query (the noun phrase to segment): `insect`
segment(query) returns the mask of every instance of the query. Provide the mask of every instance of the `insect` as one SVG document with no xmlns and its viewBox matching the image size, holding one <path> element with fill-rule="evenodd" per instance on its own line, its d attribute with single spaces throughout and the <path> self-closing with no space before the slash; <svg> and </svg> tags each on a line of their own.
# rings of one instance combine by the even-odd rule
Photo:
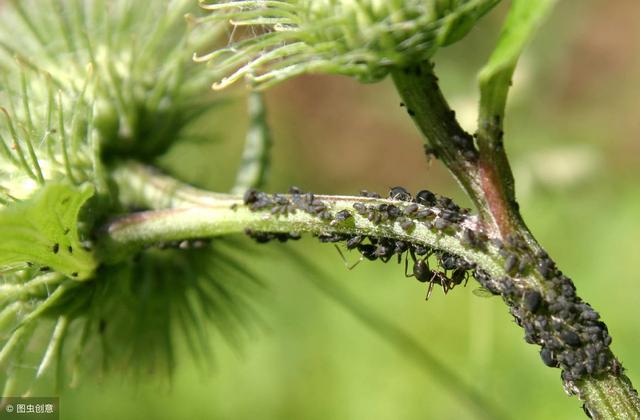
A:
<svg viewBox="0 0 640 420">
<path fill-rule="evenodd" d="M 429 282 L 429 284 L 425 300 L 429 299 L 433 290 L 434 284 L 442 285 L 445 295 L 450 289 L 449 280 L 444 273 L 437 271 L 432 271 L 428 264 L 429 253 L 424 257 L 420 259 L 417 259 L 413 248 L 409 248 L 409 253 L 413 261 L 413 265 L 412 274 L 408 274 L 408 258 L 405 258 L 405 278 L 414 277 L 419 281 L 423 283 Z"/>
<path fill-rule="evenodd" d="M 391 188 L 389 192 L 389 198 L 395 200 L 407 201 L 411 201 L 412 199 L 411 195 L 405 188 L 398 186 Z"/>
</svg>

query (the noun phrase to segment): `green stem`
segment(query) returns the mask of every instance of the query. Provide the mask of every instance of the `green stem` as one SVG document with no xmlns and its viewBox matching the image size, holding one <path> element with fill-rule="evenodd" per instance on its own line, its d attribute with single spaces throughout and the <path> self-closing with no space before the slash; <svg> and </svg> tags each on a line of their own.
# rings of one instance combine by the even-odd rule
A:
<svg viewBox="0 0 640 420">
<path fill-rule="evenodd" d="M 409 234 L 397 221 L 387 221 L 376 224 L 354 211 L 354 203 L 399 205 L 399 201 L 361 197 L 316 195 L 334 214 L 344 210 L 353 216 L 348 222 L 338 223 L 323 220 L 315 215 L 301 211 L 276 216 L 269 212 L 251 211 L 238 195 L 211 193 L 194 188 L 167 177 L 148 167 L 133 163 L 126 163 L 115 170 L 119 190 L 130 206 L 157 209 L 128 215 L 113 220 L 103 227 L 98 246 L 99 257 L 104 261 L 114 262 L 127 257 L 147 246 L 159 243 L 220 236 L 241 233 L 248 229 L 258 232 L 293 232 L 317 234 L 339 233 L 393 238 L 427 246 L 455 254 L 475 263 L 489 274 L 497 277 L 505 275 L 502 265 L 502 258 L 495 247 L 487 246 L 484 251 L 463 245 L 460 232 L 443 233 L 418 222 Z M 471 218 L 464 227 L 471 230 L 478 230 Z M 170 202 L 169 208 L 163 206 Z"/>
<path fill-rule="evenodd" d="M 469 139 L 469 134 L 465 132 L 456 120 L 454 111 L 452 111 L 438 86 L 438 80 L 433 71 L 433 65 L 429 61 L 422 64 L 393 71 L 392 76 L 396 87 L 403 101 L 403 105 L 424 137 L 425 149 L 428 154 L 432 154 L 442 161 L 467 193 L 479 210 L 483 221 L 491 221 L 492 217 L 485 202 L 485 196 L 482 190 L 477 168 L 474 162 L 463 155 L 464 150 L 451 139 Z"/>
<path fill-rule="evenodd" d="M 591 417 L 595 419 L 636 419 L 640 418 L 640 400 L 636 391 L 627 377 L 623 375 L 621 376 L 607 375 L 595 380 L 592 379 L 584 381 L 578 385 L 580 391 L 579 396 L 585 403 L 585 410 L 589 411 Z"/>
<path fill-rule="evenodd" d="M 433 71 L 433 66 L 429 61 L 420 65 L 392 72 L 396 87 L 408 112 L 423 135 L 426 148 L 444 163 L 472 200 L 479 212 L 486 229 L 494 235 L 503 238 L 517 226 L 523 226 L 522 220 L 513 204 L 513 182 L 508 165 L 501 165 L 502 171 L 497 171 L 493 161 L 482 147 L 479 152 L 472 136 L 464 131 L 455 118 L 455 112 L 451 110 L 438 85 L 438 80 Z"/>
</svg>

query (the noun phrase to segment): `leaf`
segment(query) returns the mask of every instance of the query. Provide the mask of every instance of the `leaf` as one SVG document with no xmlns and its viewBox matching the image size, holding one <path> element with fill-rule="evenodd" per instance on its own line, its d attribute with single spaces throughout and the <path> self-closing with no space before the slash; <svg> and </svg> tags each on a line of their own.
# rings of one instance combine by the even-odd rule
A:
<svg viewBox="0 0 640 420">
<path fill-rule="evenodd" d="M 96 262 L 91 253 L 83 249 L 77 230 L 79 213 L 82 206 L 94 193 L 93 185 L 87 184 L 80 188 L 61 183 L 48 183 L 29 199 L 12 203 L 0 211 L 0 230 L 2 237 L 0 244 L 0 268 L 15 265 L 34 263 L 51 268 L 56 271 L 78 280 L 88 279 L 96 267 Z"/>
<path fill-rule="evenodd" d="M 512 77 L 519 57 L 524 48 L 551 8 L 555 4 L 555 0 L 513 0 L 509 13 L 499 38 L 498 43 L 487 63 L 480 71 L 479 78 L 481 95 L 480 104 L 480 121 L 492 121 L 496 119 L 502 122 L 506 103 L 506 100 Z"/>
</svg>

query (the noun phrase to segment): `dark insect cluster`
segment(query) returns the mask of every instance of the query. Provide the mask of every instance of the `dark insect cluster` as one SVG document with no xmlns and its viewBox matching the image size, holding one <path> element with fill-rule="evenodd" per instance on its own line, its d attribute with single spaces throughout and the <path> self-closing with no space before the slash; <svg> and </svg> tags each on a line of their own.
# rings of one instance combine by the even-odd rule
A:
<svg viewBox="0 0 640 420">
<path fill-rule="evenodd" d="M 301 211 L 317 216 L 331 227 L 346 222 L 357 214 L 377 225 L 397 223 L 405 232 L 410 233 L 418 224 L 422 224 L 433 231 L 448 235 L 459 234 L 461 242 L 466 246 L 477 248 L 481 247 L 486 237 L 462 226 L 469 214 L 469 210 L 461 208 L 448 198 L 437 195 L 427 190 L 418 191 L 414 196 L 402 187 L 394 187 L 389 190 L 388 197 L 392 202 L 378 203 L 357 202 L 353 204 L 353 210 L 344 209 L 333 213 L 327 204 L 318 199 L 311 193 L 306 193 L 297 188 L 293 187 L 289 190 L 290 196 L 275 194 L 271 195 L 253 190 L 246 191 L 243 202 L 253 211 L 268 211 L 274 215 L 286 215 Z M 337 248 L 348 267 L 352 268 L 364 259 L 372 261 L 379 260 L 385 263 L 396 257 L 398 264 L 405 260 L 405 275 L 428 284 L 427 298 L 430 296 L 435 285 L 441 286 L 445 293 L 457 286 L 468 281 L 470 271 L 474 269 L 474 265 L 459 257 L 418 244 L 394 238 L 336 232 L 328 229 L 327 233 L 316 235 L 321 242 L 340 244 L 349 251 L 354 250 L 360 254 L 360 258 L 354 264 L 348 265 L 343 253 Z M 258 242 L 263 243 L 275 240 L 282 242 L 300 237 L 299 233 L 265 232 L 258 232 L 247 228 L 246 233 Z M 381 199 L 380 194 L 363 190 L 360 194 L 364 198 Z M 428 264 L 431 257 L 432 265 Z"/>
<path fill-rule="evenodd" d="M 599 314 L 592 309 L 590 305 L 576 296 L 575 287 L 570 279 L 557 269 L 555 264 L 543 250 L 531 255 L 523 239 L 516 237 L 508 237 L 506 243 L 498 241 L 494 243 L 505 260 L 505 271 L 512 276 L 521 276 L 535 269 L 545 279 L 544 290 L 533 290 L 529 287 L 517 286 L 512 277 L 493 279 L 485 273 L 476 273 L 475 277 L 486 288 L 495 294 L 501 294 L 510 307 L 516 323 L 524 329 L 526 343 L 541 345 L 540 357 L 547 366 L 562 368 L 562 379 L 569 384 L 588 375 L 595 375 L 607 372 L 619 374 L 622 368 L 609 349 L 612 340 L 604 323 L 599 320 Z"/>
<path fill-rule="evenodd" d="M 152 245 L 151 248 L 164 249 L 181 249 L 185 250 L 190 249 L 201 249 L 207 247 L 212 241 L 208 238 L 201 238 L 197 239 L 183 240 L 176 241 L 160 242 Z"/>
<path fill-rule="evenodd" d="M 251 190 L 244 195 L 245 204 L 253 211 L 268 211 L 275 216 L 304 211 L 327 222 L 328 231 L 317 236 L 320 241 L 337 244 L 360 253 L 360 259 L 350 269 L 364 259 L 388 262 L 395 257 L 400 264 L 404 258 L 405 275 L 427 284 L 427 299 L 437 284 L 446 293 L 458 285 L 465 284 L 471 274 L 492 294 L 502 296 L 509 306 L 516 323 L 523 328 L 525 341 L 541 346 L 540 357 L 547 366 L 561 368 L 564 381 L 569 385 L 585 376 L 601 374 L 605 372 L 620 373 L 622 368 L 609 349 L 611 338 L 604 323 L 600 321 L 598 313 L 576 296 L 574 284 L 560 271 L 545 251 L 532 252 L 529 244 L 522 237 L 511 235 L 504 240 L 492 239 L 490 243 L 485 234 L 470 227 L 468 210 L 459 207 L 449 199 L 424 190 L 413 195 L 401 187 L 392 187 L 386 201 L 380 202 L 381 195 L 367 191 L 360 192 L 367 199 L 353 203 L 353 209 L 344 209 L 334 213 L 327 204 L 311 194 L 292 187 L 290 196 L 275 194 L 271 195 Z M 496 278 L 459 256 L 426 246 L 395 238 L 347 233 L 331 228 L 347 222 L 356 215 L 365 218 L 374 224 L 398 225 L 408 234 L 420 224 L 435 233 L 457 237 L 463 246 L 478 249 L 493 245 L 504 262 L 505 277 Z M 247 231 L 258 242 L 281 241 L 300 238 L 297 233 L 270 233 Z M 542 287 L 531 285 L 521 279 L 528 276 L 537 276 L 543 278 Z"/>
<path fill-rule="evenodd" d="M 313 193 L 305 193 L 296 187 L 291 187 L 289 191 L 290 196 L 275 193 L 270 195 L 253 189 L 247 190 L 242 198 L 244 202 L 252 211 L 267 210 L 274 215 L 281 215 L 294 214 L 299 210 L 314 215 L 325 221 L 331 221 L 333 217 L 326 203 L 321 200 L 317 199 Z"/>
</svg>

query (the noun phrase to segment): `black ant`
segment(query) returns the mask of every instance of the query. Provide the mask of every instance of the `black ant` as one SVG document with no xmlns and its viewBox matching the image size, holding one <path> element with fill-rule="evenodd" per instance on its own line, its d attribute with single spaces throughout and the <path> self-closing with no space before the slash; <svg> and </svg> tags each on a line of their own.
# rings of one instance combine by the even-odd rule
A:
<svg viewBox="0 0 640 420">
<path fill-rule="evenodd" d="M 437 271 L 432 271 L 428 264 L 429 253 L 421 259 L 417 259 L 413 248 L 409 248 L 409 253 L 414 263 L 412 275 L 407 273 L 408 267 L 408 258 L 405 259 L 405 277 L 414 277 L 419 281 L 423 283 L 429 282 L 427 294 L 425 300 L 428 300 L 431 296 L 434 284 L 442 285 L 445 295 L 450 288 L 449 285 L 449 281 L 444 273 Z"/>
</svg>

